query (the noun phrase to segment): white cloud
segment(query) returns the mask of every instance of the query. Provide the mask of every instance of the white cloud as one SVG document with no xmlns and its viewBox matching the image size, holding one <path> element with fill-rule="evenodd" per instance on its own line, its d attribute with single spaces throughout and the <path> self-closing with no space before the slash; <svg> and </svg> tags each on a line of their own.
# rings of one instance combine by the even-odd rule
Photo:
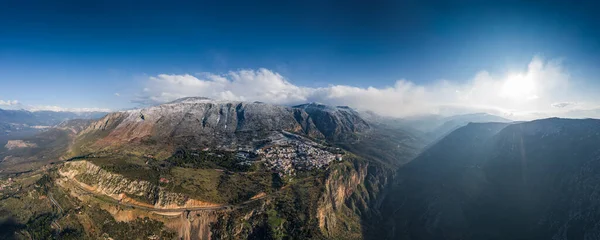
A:
<svg viewBox="0 0 600 240">
<path fill-rule="evenodd" d="M 20 103 L 16 100 L 9 100 L 3 101 L 5 100 L 0 100 L 0 106 L 11 106 L 19 104 Z"/>
<path fill-rule="evenodd" d="M 551 104 L 552 107 L 559 108 L 564 108 L 571 107 L 577 105 L 577 103 L 573 102 L 557 102 L 559 103 L 555 103 Z"/>
<path fill-rule="evenodd" d="M 9 100 L 5 101 L 0 99 L 0 104 L 3 108 L 8 109 L 16 110 L 21 109 L 31 111 L 33 112 L 38 111 L 44 111 L 67 112 L 111 112 L 111 109 L 103 108 L 67 108 L 58 106 L 46 105 L 25 105 L 16 100 Z"/>
<path fill-rule="evenodd" d="M 398 80 L 392 86 L 380 88 L 371 87 L 363 88 L 345 85 L 334 85 L 318 88 L 304 87 L 295 85 L 279 74 L 267 69 L 233 71 L 223 74 L 202 73 L 198 77 L 187 74 L 183 75 L 162 74 L 148 78 L 143 90 L 134 101 L 143 104 L 153 104 L 171 101 L 182 97 L 199 96 L 225 100 L 257 101 L 288 105 L 310 102 L 320 102 L 333 105 L 346 105 L 360 109 L 371 110 L 380 114 L 392 116 L 404 116 L 417 114 L 440 113 L 450 114 L 482 111 L 511 117 L 515 119 L 537 118 L 542 115 L 556 115 L 557 107 L 556 103 L 579 102 L 570 85 L 570 76 L 558 61 L 545 61 L 537 57 L 532 59 L 525 71 L 492 74 L 486 71 L 479 72 L 470 80 L 460 83 L 444 80 L 425 85 L 419 85 L 407 80 Z"/>
<path fill-rule="evenodd" d="M 27 106 L 23 108 L 27 110 L 32 112 L 41 111 L 45 111 L 64 112 L 111 112 L 111 109 L 103 108 L 66 108 L 58 106 L 43 106 L 37 105 L 39 106 Z"/>
<path fill-rule="evenodd" d="M 120 93 L 114 93 L 115 96 L 120 97 Z"/>
<path fill-rule="evenodd" d="M 161 74 L 155 77 L 150 77 L 147 84 L 137 102 L 148 103 L 160 103 L 174 100 L 180 98 L 190 96 L 203 96 L 218 99 L 238 100 L 249 101 L 260 101 L 284 104 L 307 101 L 308 89 L 296 86 L 288 82 L 283 76 L 266 69 L 260 69 L 258 70 L 242 70 L 221 75 L 217 75 L 209 73 L 203 73 L 201 79 L 188 74 L 184 75 L 173 75 Z"/>
</svg>

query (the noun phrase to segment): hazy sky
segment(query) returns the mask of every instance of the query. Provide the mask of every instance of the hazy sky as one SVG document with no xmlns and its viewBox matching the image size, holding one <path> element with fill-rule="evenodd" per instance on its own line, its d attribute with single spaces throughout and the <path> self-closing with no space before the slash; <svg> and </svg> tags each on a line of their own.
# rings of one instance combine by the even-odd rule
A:
<svg viewBox="0 0 600 240">
<path fill-rule="evenodd" d="M 100 108 L 117 110 L 162 102 L 185 96 L 194 96 L 291 104 L 313 101 L 357 107 L 397 116 L 445 111 L 487 111 L 508 116 L 546 114 L 597 107 L 600 69 L 600 7 L 592 1 L 497 1 L 319 1 L 229 1 L 186 3 L 171 0 L 158 5 L 147 1 L 3 1 L 0 11 L 0 108 L 22 107 L 31 109 Z"/>
</svg>

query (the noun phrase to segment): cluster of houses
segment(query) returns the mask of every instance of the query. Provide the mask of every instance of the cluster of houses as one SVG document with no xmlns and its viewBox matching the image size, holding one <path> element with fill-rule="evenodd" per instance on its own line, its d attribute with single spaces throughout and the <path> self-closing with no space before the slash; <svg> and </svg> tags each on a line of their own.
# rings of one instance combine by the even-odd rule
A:
<svg viewBox="0 0 600 240">
<path fill-rule="evenodd" d="M 341 148 L 328 147 L 292 133 L 286 132 L 282 132 L 279 134 L 273 135 L 267 140 L 262 141 L 258 144 L 243 146 L 238 146 L 234 149 L 229 149 L 224 146 L 217 146 L 216 149 L 227 149 L 227 151 L 233 151 L 237 164 L 248 166 L 259 163 L 263 164 L 269 169 L 277 173 L 281 176 L 295 175 L 297 171 L 319 169 L 327 168 L 333 161 L 342 161 L 344 152 Z M 222 155 L 212 152 L 210 148 L 205 148 L 201 150 L 207 154 L 222 157 Z M 191 153 L 197 157 L 198 153 Z"/>
<path fill-rule="evenodd" d="M 289 142 L 288 144 L 282 145 L 271 145 L 257 150 L 257 154 L 264 160 L 267 166 L 281 175 L 294 175 L 296 170 L 307 170 L 318 169 L 326 167 L 333 161 L 342 161 L 342 154 L 335 154 L 315 146 L 300 142 Z"/>
<path fill-rule="evenodd" d="M 13 182 L 12 178 L 8 178 L 8 179 L 4 181 L 0 180 L 0 191 L 5 190 L 5 189 L 8 190 L 11 186 L 11 185 Z"/>
</svg>

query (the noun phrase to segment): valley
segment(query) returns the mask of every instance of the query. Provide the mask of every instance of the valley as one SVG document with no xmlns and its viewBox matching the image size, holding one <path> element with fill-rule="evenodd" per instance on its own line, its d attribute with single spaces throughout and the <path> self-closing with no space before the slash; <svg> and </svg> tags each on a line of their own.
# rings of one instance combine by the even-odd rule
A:
<svg viewBox="0 0 600 240">
<path fill-rule="evenodd" d="M 31 1 L 7 0 L 0 7 L 0 240 L 489 240 L 600 240 L 600 17 L 598 0 L 507 1 L 503 0 L 439 1 L 74 1 Z"/>
<path fill-rule="evenodd" d="M 387 210 L 385 229 L 390 229 L 380 238 L 399 239 L 595 239 L 598 235 L 598 224 L 596 195 L 599 169 L 600 121 L 595 119 L 567 119 L 551 118 L 519 123 L 471 123 L 457 130 L 427 149 L 418 157 L 397 171 L 396 180 L 383 208 Z"/>
<path fill-rule="evenodd" d="M 455 116 L 428 129 L 439 129 L 443 136 L 417 133 L 404 122 L 364 115 L 349 108 L 312 104 L 289 107 L 257 103 L 218 101 L 202 98 L 187 98 L 149 108 L 111 113 L 93 122 L 69 121 L 31 137 L 10 141 L 0 153 L 5 155 L 0 181 L 0 209 L 4 214 L 0 227 L 9 231 L 8 239 L 48 238 L 73 239 L 384 239 L 593 239 L 598 218 L 594 215 L 600 139 L 600 121 L 592 119 L 545 119 L 526 122 L 509 122 L 487 115 Z M 463 119 L 496 119 L 500 122 L 467 122 Z M 456 129 L 446 134 L 449 125 Z"/>
</svg>

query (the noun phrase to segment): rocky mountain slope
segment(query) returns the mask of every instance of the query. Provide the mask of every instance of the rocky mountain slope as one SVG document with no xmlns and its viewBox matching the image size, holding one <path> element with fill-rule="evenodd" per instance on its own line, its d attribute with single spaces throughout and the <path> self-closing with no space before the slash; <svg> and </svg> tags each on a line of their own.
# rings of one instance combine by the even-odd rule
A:
<svg viewBox="0 0 600 240">
<path fill-rule="evenodd" d="M 424 152 L 415 160 L 398 170 L 396 181 L 383 208 L 387 215 L 385 228 L 392 229 L 381 236 L 396 239 L 593 239 L 598 238 L 600 219 L 596 213 L 598 206 L 596 198 L 600 157 L 600 120 L 586 119 L 558 119 L 554 118 L 512 124 L 494 123 L 470 124 L 453 132 Z"/>
<path fill-rule="evenodd" d="M 131 153 L 143 153 L 166 158 L 178 148 L 201 149 L 205 148 L 230 149 L 251 149 L 261 145 L 268 138 L 278 131 L 285 131 L 300 134 L 316 140 L 336 144 L 355 145 L 372 139 L 372 133 L 377 130 L 359 116 L 357 112 L 346 107 L 333 107 L 316 104 L 310 104 L 288 107 L 255 102 L 216 101 L 204 98 L 185 98 L 176 101 L 144 109 L 117 112 L 109 114 L 86 129 L 78 137 L 78 144 L 73 150 L 72 156 L 118 149 Z M 419 139 L 405 132 L 392 131 L 389 138 L 409 139 L 396 145 L 395 150 L 406 145 L 418 149 Z M 390 162 L 399 161 L 404 162 L 408 159 L 393 159 L 389 157 L 384 160 Z"/>
<path fill-rule="evenodd" d="M 290 107 L 254 102 L 219 101 L 203 98 L 186 98 L 168 103 L 143 109 L 115 112 L 91 123 L 69 124 L 55 129 L 67 134 L 59 147 L 51 147 L 68 162 L 46 166 L 51 174 L 34 172 L 49 177 L 48 187 L 55 188 L 54 195 L 61 195 L 75 206 L 87 204 L 77 221 L 83 228 L 75 227 L 77 233 L 93 238 L 98 230 L 104 237 L 123 236 L 101 224 L 85 225 L 91 222 L 125 221 L 121 227 L 128 229 L 139 224 L 136 219 L 148 218 L 164 225 L 155 231 L 166 237 L 173 231 L 177 238 L 192 239 L 362 239 L 376 229 L 376 224 L 370 224 L 382 216 L 378 210 L 395 168 L 407 162 L 417 154 L 423 144 L 419 137 L 400 129 L 389 129 L 365 120 L 355 111 L 347 107 L 332 107 L 314 103 Z M 24 140 L 10 145 L 11 149 L 45 149 L 41 143 L 33 140 Z M 62 214 L 47 218 L 56 222 L 65 221 Z M 60 235 L 65 232 L 54 227 L 55 234 Z M 106 220 L 105 210 L 114 220 Z M 94 233 L 84 229 L 96 229 Z"/>
<path fill-rule="evenodd" d="M 339 141 L 352 136 L 352 133 L 363 132 L 370 129 L 370 125 L 359 115 L 359 113 L 346 106 L 336 106 L 338 107 L 329 106 L 317 103 L 311 103 L 292 107 L 295 109 L 299 109 L 305 112 L 315 125 L 318 130 L 329 140 Z"/>
<path fill-rule="evenodd" d="M 595 239 L 600 236 L 596 195 L 600 169 L 600 120 L 548 119 L 516 123 L 468 123 L 458 118 L 450 124 L 467 124 L 453 131 L 420 153 L 426 142 L 416 131 L 376 117 L 368 117 L 347 107 L 333 107 L 314 103 L 290 107 L 258 103 L 219 101 L 202 98 L 187 98 L 149 108 L 112 113 L 97 121 L 71 121 L 51 129 L 33 138 L 13 141 L 1 152 L 5 157 L 3 163 L 41 163 L 46 169 L 10 175 L 14 179 L 0 178 L 0 210 L 9 221 L 0 220 L 0 227 L 9 225 L 17 236 L 67 236 L 128 239 L 132 232 L 146 238 L 221 239 Z M 69 161 L 52 165 L 40 160 L 50 158 L 58 160 L 60 156 Z M 38 207 L 34 212 L 26 209 L 32 204 Z M 28 189 L 29 195 L 23 194 L 21 189 Z"/>
</svg>

